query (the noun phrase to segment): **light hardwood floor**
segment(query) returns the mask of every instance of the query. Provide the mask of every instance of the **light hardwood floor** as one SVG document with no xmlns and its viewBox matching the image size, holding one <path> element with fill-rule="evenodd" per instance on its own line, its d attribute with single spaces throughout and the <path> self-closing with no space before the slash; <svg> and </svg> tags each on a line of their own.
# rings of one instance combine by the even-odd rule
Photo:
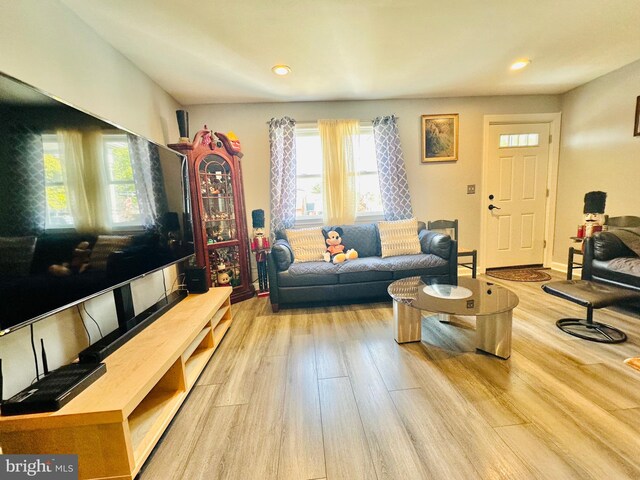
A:
<svg viewBox="0 0 640 480">
<path fill-rule="evenodd" d="M 627 333 L 630 340 L 620 345 L 604 345 L 573 338 L 557 329 L 554 322 L 561 317 L 584 317 L 584 309 L 541 292 L 540 283 L 497 282 L 517 292 L 521 304 L 514 310 L 513 353 L 507 361 L 474 352 L 474 319 L 453 316 L 449 325 L 424 312 L 422 343 L 399 345 L 393 340 L 391 303 L 289 310 L 272 315 L 267 299 L 252 299 L 233 306 L 235 322 L 139 478 L 144 480 L 167 479 L 422 479 L 640 479 L 640 373 L 623 364 L 624 358 L 640 355 L 640 315 L 607 309 L 595 311 L 595 319 L 613 324 Z"/>
</svg>

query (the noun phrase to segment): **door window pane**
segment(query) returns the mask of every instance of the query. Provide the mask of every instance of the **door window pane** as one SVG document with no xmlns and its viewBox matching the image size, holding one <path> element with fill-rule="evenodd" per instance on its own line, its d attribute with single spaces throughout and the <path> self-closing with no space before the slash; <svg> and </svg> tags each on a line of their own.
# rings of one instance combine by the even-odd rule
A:
<svg viewBox="0 0 640 480">
<path fill-rule="evenodd" d="M 529 133 L 527 134 L 501 134 L 499 140 L 499 147 L 502 148 L 525 147 L 531 147 L 539 145 L 539 133 Z"/>
</svg>

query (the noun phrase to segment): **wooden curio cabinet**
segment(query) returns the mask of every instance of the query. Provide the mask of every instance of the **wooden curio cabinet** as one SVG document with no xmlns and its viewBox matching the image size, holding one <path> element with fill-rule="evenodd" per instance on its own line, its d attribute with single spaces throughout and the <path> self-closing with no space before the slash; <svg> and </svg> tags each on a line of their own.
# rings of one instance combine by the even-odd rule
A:
<svg viewBox="0 0 640 480">
<path fill-rule="evenodd" d="M 210 287 L 229 285 L 233 287 L 231 298 L 232 303 L 254 297 L 254 289 L 250 276 L 249 250 L 240 159 L 242 155 L 238 141 L 230 141 L 225 135 L 207 130 L 206 126 L 195 135 L 193 142 L 173 144 L 168 146 L 187 156 L 194 231 L 194 236 L 197 265 L 206 267 Z"/>
</svg>

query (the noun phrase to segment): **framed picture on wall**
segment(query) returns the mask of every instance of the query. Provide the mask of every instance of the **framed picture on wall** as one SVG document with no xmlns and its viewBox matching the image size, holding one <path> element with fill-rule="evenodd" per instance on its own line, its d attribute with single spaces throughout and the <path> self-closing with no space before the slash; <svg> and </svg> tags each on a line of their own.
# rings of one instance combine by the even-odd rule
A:
<svg viewBox="0 0 640 480">
<path fill-rule="evenodd" d="M 439 114 L 435 115 L 422 115 L 422 163 L 453 161 L 458 161 L 458 114 Z"/>
<path fill-rule="evenodd" d="M 638 96 L 636 102 L 635 119 L 634 132 L 634 136 L 640 136 L 640 96 Z"/>
</svg>

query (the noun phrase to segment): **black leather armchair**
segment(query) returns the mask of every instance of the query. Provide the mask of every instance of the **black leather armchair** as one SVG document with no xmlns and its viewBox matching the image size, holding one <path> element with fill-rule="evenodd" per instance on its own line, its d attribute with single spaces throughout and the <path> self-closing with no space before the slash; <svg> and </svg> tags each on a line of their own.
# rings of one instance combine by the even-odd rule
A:
<svg viewBox="0 0 640 480">
<path fill-rule="evenodd" d="M 631 250 L 611 231 L 595 233 L 592 237 L 585 239 L 582 275 L 582 279 L 614 284 L 625 287 L 640 290 L 640 258 Z"/>
</svg>

